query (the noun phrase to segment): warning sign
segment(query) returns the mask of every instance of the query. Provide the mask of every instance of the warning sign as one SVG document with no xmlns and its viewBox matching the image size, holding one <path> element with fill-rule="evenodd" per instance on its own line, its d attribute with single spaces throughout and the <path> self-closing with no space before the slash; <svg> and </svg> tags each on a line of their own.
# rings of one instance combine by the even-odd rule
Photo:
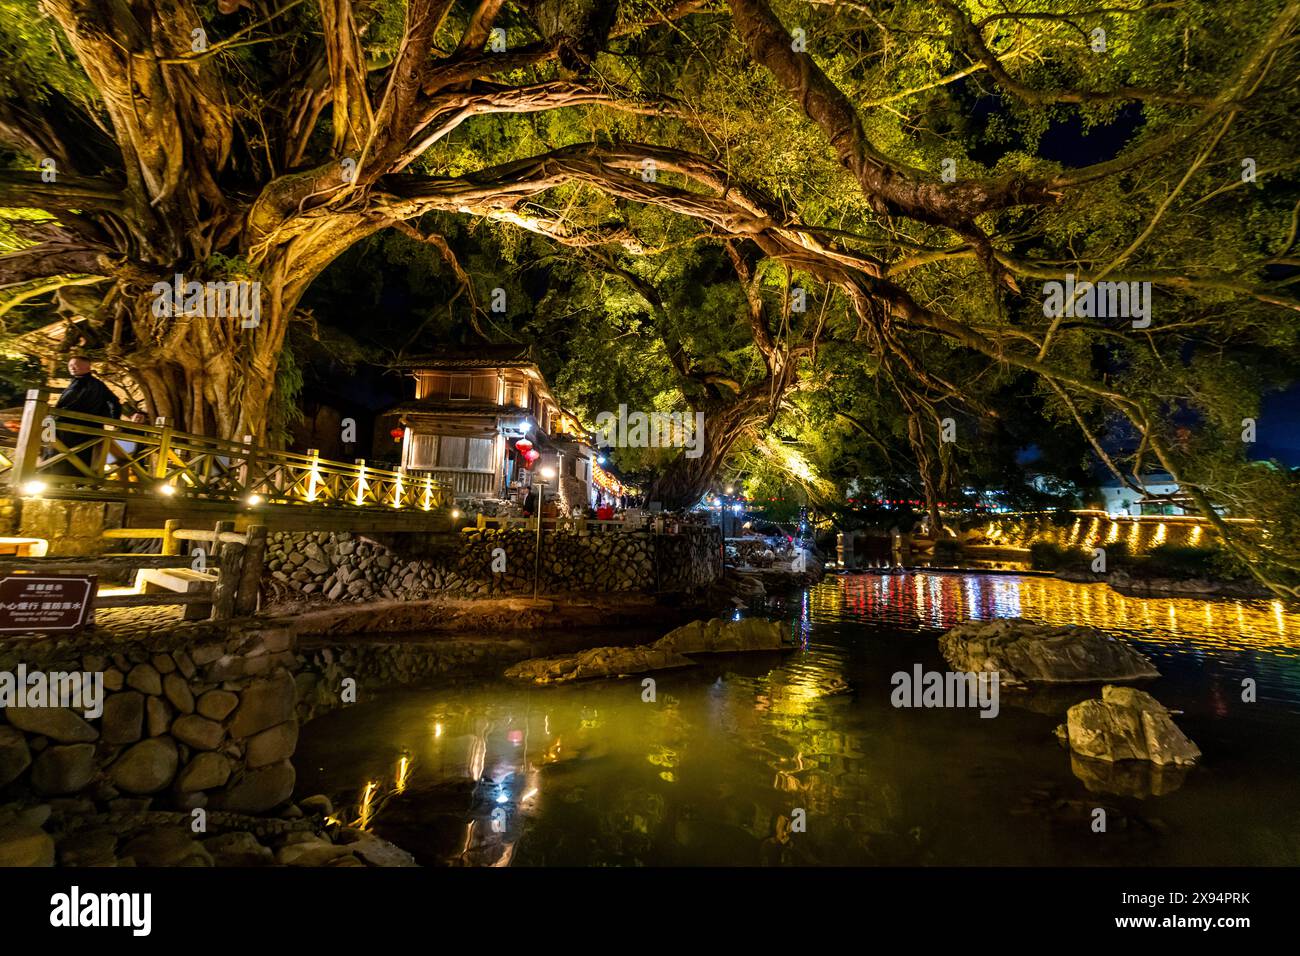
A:
<svg viewBox="0 0 1300 956">
<path fill-rule="evenodd" d="M 93 607 L 98 578 L 93 575 L 14 574 L 0 578 L 0 633 L 31 632 L 67 633 L 83 628 Z"/>
</svg>

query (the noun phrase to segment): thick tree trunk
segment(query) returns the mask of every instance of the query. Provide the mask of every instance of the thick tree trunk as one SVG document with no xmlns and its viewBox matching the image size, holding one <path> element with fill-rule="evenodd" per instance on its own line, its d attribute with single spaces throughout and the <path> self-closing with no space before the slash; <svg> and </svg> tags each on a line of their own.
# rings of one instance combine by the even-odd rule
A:
<svg viewBox="0 0 1300 956">
<path fill-rule="evenodd" d="M 289 286 L 273 281 L 249 289 L 259 307 L 256 320 L 239 315 L 195 315 L 155 316 L 155 297 L 150 289 L 127 303 L 136 346 L 115 362 L 138 385 L 146 414 L 152 419 L 162 417 L 184 431 L 236 441 L 251 435 L 258 444 L 269 444 L 273 437 L 268 434 L 275 389 L 276 372 L 288 327 L 289 317 L 307 281 L 302 279 Z M 185 278 L 204 281 L 198 264 Z"/>
<path fill-rule="evenodd" d="M 673 459 L 647 490 L 646 500 L 659 502 L 667 509 L 677 510 L 694 506 L 713 485 L 727 456 L 748 428 L 763 421 L 768 411 L 761 403 L 751 398 L 728 404 L 718 404 L 698 409 L 705 413 L 701 454 L 690 459 L 684 452 Z"/>
</svg>

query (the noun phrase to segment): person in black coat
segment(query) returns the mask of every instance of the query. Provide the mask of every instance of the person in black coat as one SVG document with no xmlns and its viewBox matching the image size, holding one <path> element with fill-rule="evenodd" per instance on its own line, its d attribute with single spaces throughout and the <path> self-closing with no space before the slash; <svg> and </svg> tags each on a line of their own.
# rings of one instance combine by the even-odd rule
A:
<svg viewBox="0 0 1300 956">
<path fill-rule="evenodd" d="M 79 355 L 71 357 L 67 366 L 72 379 L 55 404 L 56 409 L 115 419 L 120 417 L 121 408 L 119 400 L 103 381 L 94 376 L 92 363 L 85 357 Z M 85 472 L 69 459 L 74 457 L 91 469 L 93 448 L 86 448 L 72 453 L 49 469 L 51 473 L 84 476 Z M 79 432 L 71 432 L 64 428 L 56 428 L 56 439 L 68 448 L 89 440 L 92 436 Z M 81 427 L 92 427 L 90 423 L 82 422 Z"/>
</svg>

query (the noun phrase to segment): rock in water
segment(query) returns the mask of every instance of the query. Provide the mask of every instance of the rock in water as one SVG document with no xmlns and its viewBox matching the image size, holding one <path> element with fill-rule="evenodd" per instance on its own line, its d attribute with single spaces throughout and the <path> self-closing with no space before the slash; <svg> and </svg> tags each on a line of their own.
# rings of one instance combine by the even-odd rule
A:
<svg viewBox="0 0 1300 956">
<path fill-rule="evenodd" d="M 1173 722 L 1167 709 L 1147 693 L 1131 688 L 1107 685 L 1102 689 L 1102 699 L 1084 701 L 1071 707 L 1067 713 L 1067 722 L 1057 730 L 1058 736 L 1066 742 L 1072 751 L 1084 757 L 1111 762 L 1134 760 L 1148 761 L 1158 766 L 1191 767 L 1199 761 L 1201 753 Z"/>
<path fill-rule="evenodd" d="M 579 679 L 616 676 L 691 665 L 688 654 L 781 650 L 784 646 L 781 627 L 778 623 L 756 618 L 738 620 L 714 619 L 706 622 L 696 621 L 674 630 L 653 644 L 630 647 L 600 647 L 563 657 L 531 659 L 514 664 L 505 673 L 506 677 L 541 684 L 565 682 Z"/>
<path fill-rule="evenodd" d="M 739 620 L 713 619 L 706 622 L 696 621 L 673 630 L 651 646 L 656 649 L 680 654 L 730 652 L 761 650 L 779 650 L 783 647 L 782 632 L 778 623 L 759 618 L 746 618 Z"/>
<path fill-rule="evenodd" d="M 969 622 L 953 628 L 940 637 L 940 649 L 953 670 L 968 672 L 997 671 L 1003 686 L 1043 684 L 1112 683 L 1156 678 L 1160 674 L 1147 658 L 1113 636 L 1095 629 L 1071 625 L 1050 626 L 1017 619 L 988 622 Z"/>
<path fill-rule="evenodd" d="M 531 659 L 514 664 L 504 673 L 507 678 L 530 681 L 539 684 L 559 683 L 588 678 L 615 676 L 691 665 L 689 659 L 677 654 L 647 646 L 629 647 L 598 647 L 565 657 Z"/>
</svg>

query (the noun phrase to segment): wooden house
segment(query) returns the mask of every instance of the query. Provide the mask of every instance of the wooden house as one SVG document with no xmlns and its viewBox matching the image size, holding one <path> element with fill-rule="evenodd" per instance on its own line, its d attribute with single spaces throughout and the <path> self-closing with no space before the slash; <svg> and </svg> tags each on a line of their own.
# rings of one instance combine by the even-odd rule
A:
<svg viewBox="0 0 1300 956">
<path fill-rule="evenodd" d="M 380 414 L 375 442 L 378 448 L 400 446 L 400 464 L 409 474 L 429 474 L 452 485 L 457 499 L 520 498 L 542 468 L 554 468 L 558 481 L 548 483 L 548 494 L 557 494 L 569 511 L 589 507 L 594 501 L 593 471 L 598 456 L 590 433 L 574 415 L 561 408 L 529 352 L 517 347 L 487 347 L 471 352 L 444 352 L 410 358 L 400 366 L 413 380 L 414 397 Z M 528 439 L 541 455 L 531 471 L 525 467 L 523 454 L 515 448 L 519 439 Z"/>
</svg>

